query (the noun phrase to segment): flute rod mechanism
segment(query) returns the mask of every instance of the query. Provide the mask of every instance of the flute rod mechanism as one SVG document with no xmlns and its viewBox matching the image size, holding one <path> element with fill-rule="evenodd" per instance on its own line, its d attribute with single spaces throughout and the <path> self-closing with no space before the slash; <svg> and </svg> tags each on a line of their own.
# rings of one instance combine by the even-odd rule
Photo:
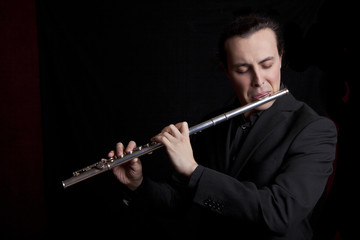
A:
<svg viewBox="0 0 360 240">
<path fill-rule="evenodd" d="M 159 143 L 152 142 L 135 148 L 134 150 L 118 158 L 114 158 L 104 159 L 91 165 L 77 171 L 73 172 L 73 176 L 63 181 L 62 182 L 63 187 L 66 188 L 77 183 L 104 172 L 109 170 L 119 165 L 139 157 L 143 155 L 152 153 L 153 151 L 163 147 L 163 144 Z M 266 96 L 256 101 L 240 107 L 219 115 L 215 117 L 194 126 L 189 129 L 189 135 L 195 134 L 204 130 L 208 128 L 219 124 L 241 114 L 251 110 L 257 107 L 266 103 L 274 100 L 288 93 L 288 89 L 285 88 L 277 92 Z"/>
</svg>

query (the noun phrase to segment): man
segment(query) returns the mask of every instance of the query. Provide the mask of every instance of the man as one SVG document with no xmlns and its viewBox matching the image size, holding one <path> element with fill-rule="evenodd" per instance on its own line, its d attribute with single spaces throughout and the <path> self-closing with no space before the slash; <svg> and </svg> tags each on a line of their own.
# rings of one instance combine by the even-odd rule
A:
<svg viewBox="0 0 360 240">
<path fill-rule="evenodd" d="M 310 220 L 314 208 L 324 192 L 328 177 L 332 171 L 332 163 L 335 157 L 336 139 L 336 128 L 331 121 L 318 115 L 306 104 L 298 101 L 290 94 L 259 106 L 254 110 L 207 130 L 190 140 L 188 126 L 186 121 L 165 127 L 160 134 L 151 139 L 164 145 L 175 171 L 171 180 L 166 183 L 158 183 L 143 175 L 141 162 L 137 158 L 112 170 L 119 181 L 129 189 L 131 200 L 130 204 L 133 209 L 149 209 L 155 212 L 168 212 L 175 216 L 182 216 L 178 226 L 173 227 L 175 236 L 182 236 L 183 232 L 190 229 L 191 235 L 199 238 L 236 236 L 240 239 L 312 239 L 313 235 Z M 281 65 L 283 53 L 283 45 L 278 25 L 270 19 L 255 15 L 249 15 L 238 18 L 229 25 L 220 39 L 219 50 L 222 65 L 236 92 L 237 100 L 231 108 L 253 102 L 282 88 L 281 73 Z M 109 153 L 109 157 L 116 157 L 130 151 L 137 145 L 132 140 L 126 147 L 121 143 L 116 144 L 116 150 Z"/>
</svg>

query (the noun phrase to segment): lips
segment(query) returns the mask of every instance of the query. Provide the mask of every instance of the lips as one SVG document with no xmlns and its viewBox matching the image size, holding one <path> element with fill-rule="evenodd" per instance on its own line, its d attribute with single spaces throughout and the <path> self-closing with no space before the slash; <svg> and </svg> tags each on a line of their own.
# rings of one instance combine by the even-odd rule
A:
<svg viewBox="0 0 360 240">
<path fill-rule="evenodd" d="M 258 100 L 270 94 L 272 92 L 270 91 L 265 91 L 263 92 L 257 93 L 257 94 L 252 96 L 253 99 Z"/>
</svg>

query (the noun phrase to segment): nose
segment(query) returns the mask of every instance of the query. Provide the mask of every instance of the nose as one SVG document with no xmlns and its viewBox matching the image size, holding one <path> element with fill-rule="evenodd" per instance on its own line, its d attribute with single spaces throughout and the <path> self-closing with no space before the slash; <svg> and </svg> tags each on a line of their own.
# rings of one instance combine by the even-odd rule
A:
<svg viewBox="0 0 360 240">
<path fill-rule="evenodd" d="M 253 87 L 259 87 L 263 85 L 264 83 L 264 79 L 260 71 L 261 70 L 255 69 L 253 69 L 252 79 L 251 83 Z"/>
</svg>

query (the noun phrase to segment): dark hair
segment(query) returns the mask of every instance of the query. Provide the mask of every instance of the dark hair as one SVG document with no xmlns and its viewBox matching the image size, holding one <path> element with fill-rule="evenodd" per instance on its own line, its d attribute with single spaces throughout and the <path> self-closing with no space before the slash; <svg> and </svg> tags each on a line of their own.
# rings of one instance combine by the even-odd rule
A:
<svg viewBox="0 0 360 240">
<path fill-rule="evenodd" d="M 257 31 L 267 28 L 271 29 L 275 34 L 277 43 L 277 47 L 279 55 L 282 55 L 284 51 L 284 43 L 281 30 L 280 25 L 277 21 L 271 18 L 264 15 L 254 14 L 250 14 L 237 17 L 231 22 L 227 25 L 219 39 L 218 46 L 218 53 L 220 60 L 225 67 L 227 65 L 226 60 L 226 52 L 224 46 L 226 40 L 230 38 L 235 36 L 246 37 Z"/>
</svg>

